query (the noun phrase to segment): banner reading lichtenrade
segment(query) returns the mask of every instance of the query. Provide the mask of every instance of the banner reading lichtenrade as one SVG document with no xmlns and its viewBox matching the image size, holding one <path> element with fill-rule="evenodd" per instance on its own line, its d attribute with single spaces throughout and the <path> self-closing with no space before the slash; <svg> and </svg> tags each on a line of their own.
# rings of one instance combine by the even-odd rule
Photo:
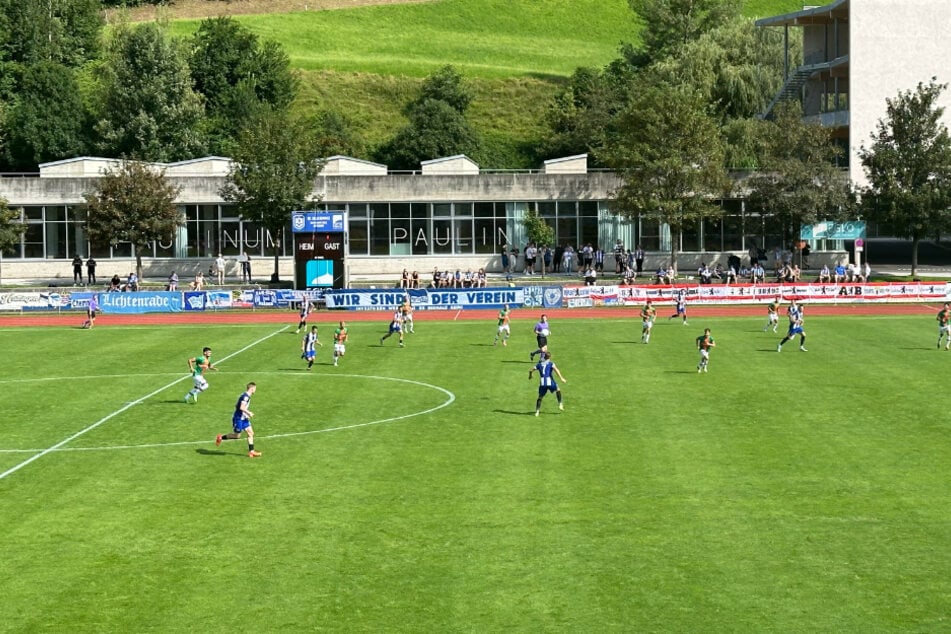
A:
<svg viewBox="0 0 951 634">
<path fill-rule="evenodd" d="M 409 291 L 400 289 L 378 290 L 336 290 L 325 293 L 326 305 L 328 309 L 369 310 L 367 311 L 392 310 L 403 303 L 405 297 L 409 296 L 413 307 L 418 310 L 494 309 L 506 304 L 512 307 L 521 306 L 526 303 L 526 296 L 523 288 L 507 288 L 461 289 L 433 290 L 429 289 L 414 289 Z"/>
<path fill-rule="evenodd" d="M 100 308 L 103 313 L 128 314 L 135 314 L 155 312 L 181 312 L 183 308 L 183 296 L 181 292 L 151 291 L 138 291 L 136 292 L 115 292 L 98 294 Z"/>
</svg>

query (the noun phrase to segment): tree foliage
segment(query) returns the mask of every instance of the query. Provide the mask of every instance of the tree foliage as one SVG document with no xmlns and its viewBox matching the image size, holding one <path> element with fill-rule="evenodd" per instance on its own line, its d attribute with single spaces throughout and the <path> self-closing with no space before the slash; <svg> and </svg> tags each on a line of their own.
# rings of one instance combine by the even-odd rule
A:
<svg viewBox="0 0 951 634">
<path fill-rule="evenodd" d="M 712 30 L 721 24 L 732 20 L 740 15 L 740 0 L 628 0 L 630 8 L 644 21 L 644 27 L 641 33 L 642 47 L 649 60 L 653 61 L 678 52 L 703 34 Z"/>
<path fill-rule="evenodd" d="M 897 97 L 887 100 L 886 115 L 878 123 L 871 137 L 871 147 L 862 146 L 859 155 L 869 184 L 861 190 L 861 208 L 868 219 L 875 221 L 892 235 L 912 240 L 912 274 L 916 275 L 918 248 L 921 239 L 948 230 L 951 225 L 951 142 L 947 128 L 942 122 L 944 108 L 937 103 L 946 86 L 933 78 L 927 84 L 919 83 L 916 89 L 900 92 Z"/>
<path fill-rule="evenodd" d="M 525 228 L 528 241 L 533 243 L 538 246 L 546 246 L 554 244 L 555 236 L 554 228 L 547 223 L 538 213 L 536 209 L 531 209 L 526 212 L 521 221 Z"/>
<path fill-rule="evenodd" d="M 268 230 L 274 240 L 274 269 L 272 280 L 278 282 L 280 244 L 292 211 L 308 208 L 316 201 L 313 195 L 315 180 L 324 163 L 317 159 L 317 145 L 306 123 L 290 119 L 286 112 L 265 106 L 251 118 L 240 132 L 232 156 L 234 160 L 227 182 L 220 192 L 225 200 L 235 203 L 236 209 L 242 217 L 253 220 Z"/>
<path fill-rule="evenodd" d="M 772 216 L 782 223 L 788 238 L 797 237 L 801 224 L 812 224 L 819 220 L 845 220 L 852 211 L 851 197 L 846 173 L 835 165 L 836 158 L 842 151 L 832 143 L 829 129 L 803 120 L 800 103 L 788 101 L 777 106 L 775 119 L 758 121 L 758 132 L 760 169 L 751 175 L 746 184 L 749 190 L 748 203 L 750 209 Z"/>
<path fill-rule="evenodd" d="M 10 61 L 23 64 L 50 62 L 76 67 L 94 58 L 99 50 L 99 37 L 103 21 L 99 0 L 0 0 L 0 61 Z"/>
<path fill-rule="evenodd" d="M 376 152 L 379 160 L 394 169 L 416 169 L 421 161 L 462 154 L 478 159 L 481 153 L 481 139 L 465 118 L 465 111 L 472 99 L 471 94 L 463 79 L 453 67 L 445 66 L 424 81 L 419 96 L 408 104 L 405 110 L 410 122 Z"/>
<path fill-rule="evenodd" d="M 18 209 L 11 209 L 8 205 L 8 201 L 0 197 L 0 253 L 6 252 L 19 243 L 27 227 L 22 218 L 22 210 Z"/>
<path fill-rule="evenodd" d="M 312 117 L 309 124 L 315 138 L 317 156 L 325 158 L 330 156 L 339 155 L 359 157 L 365 154 L 365 143 L 358 128 L 347 114 L 334 110 L 321 110 Z"/>
<path fill-rule="evenodd" d="M 132 28 L 120 25 L 113 34 L 108 57 L 102 68 L 103 92 L 96 130 L 100 136 L 98 148 L 109 156 L 126 157 L 149 161 L 166 162 L 194 158 L 205 153 L 202 99 L 193 89 L 185 50 L 178 42 L 170 40 L 157 24 L 148 23 Z"/>
<path fill-rule="evenodd" d="M 35 170 L 40 163 L 64 158 L 86 154 L 88 121 L 73 69 L 53 62 L 41 62 L 23 67 L 16 98 L 8 117 L 8 164 L 19 170 Z"/>
<path fill-rule="evenodd" d="M 261 103 L 281 109 L 287 108 L 297 95 L 298 79 L 291 71 L 289 58 L 281 46 L 273 42 L 260 43 L 256 35 L 231 17 L 218 17 L 204 20 L 191 41 L 190 68 L 196 91 L 204 96 L 213 152 L 226 153 L 230 142 Z"/>
<path fill-rule="evenodd" d="M 724 150 L 715 119 L 708 114 L 705 103 L 697 93 L 665 85 L 652 85 L 639 90 L 627 110 L 619 116 L 604 154 L 605 162 L 619 173 L 622 184 L 613 194 L 614 209 L 622 216 L 631 217 L 641 216 L 667 224 L 675 234 L 698 221 L 701 217 L 720 214 L 720 208 L 711 201 L 727 193 L 731 184 L 723 164 Z M 677 244 L 671 241 L 671 262 L 676 262 Z"/>
<path fill-rule="evenodd" d="M 180 190 L 166 179 L 164 172 L 137 161 L 122 161 L 118 167 L 106 170 L 94 190 L 83 195 L 86 201 L 84 212 L 87 233 L 91 243 L 104 245 L 128 242 L 135 247 L 137 276 L 142 277 L 142 255 L 154 241 L 169 241 L 174 238 L 176 229 L 185 224 L 185 219 L 175 202 Z"/>
</svg>

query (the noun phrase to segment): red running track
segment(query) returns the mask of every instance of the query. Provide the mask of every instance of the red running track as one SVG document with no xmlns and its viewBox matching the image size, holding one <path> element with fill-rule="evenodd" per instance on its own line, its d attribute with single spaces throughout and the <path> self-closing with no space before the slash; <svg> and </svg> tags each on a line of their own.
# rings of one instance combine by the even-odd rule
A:
<svg viewBox="0 0 951 634">
<path fill-rule="evenodd" d="M 297 323 L 297 311 L 252 311 L 236 309 L 217 312 L 197 312 L 130 314 L 101 314 L 96 321 L 97 326 L 224 324 L 284 323 L 295 327 Z M 939 307 L 929 304 L 808 304 L 808 316 L 932 315 Z M 85 319 L 84 312 L 77 311 L 64 314 L 0 314 L 0 327 L 80 326 Z M 590 308 L 552 309 L 551 314 L 559 319 L 638 319 L 640 307 L 592 307 Z M 727 306 L 687 305 L 691 318 L 747 317 L 765 315 L 765 305 L 739 305 Z M 352 322 L 385 321 L 390 317 L 387 311 L 322 311 L 312 312 L 308 321 L 319 323 L 334 323 L 340 320 Z M 414 313 L 416 321 L 492 320 L 499 311 L 490 310 L 418 311 Z M 513 318 L 521 317 L 533 319 L 546 310 L 536 307 L 513 310 Z"/>
</svg>

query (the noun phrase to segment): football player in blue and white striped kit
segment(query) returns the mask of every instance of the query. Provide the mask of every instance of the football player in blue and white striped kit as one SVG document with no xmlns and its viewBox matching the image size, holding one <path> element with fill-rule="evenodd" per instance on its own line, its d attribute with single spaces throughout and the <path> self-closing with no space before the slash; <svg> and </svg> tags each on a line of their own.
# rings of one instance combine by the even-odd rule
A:
<svg viewBox="0 0 951 634">
<path fill-rule="evenodd" d="M 394 334 L 398 334 L 399 340 L 399 347 L 404 347 L 403 318 L 402 311 L 398 308 L 394 314 L 392 319 L 389 324 L 388 331 L 380 340 L 380 345 L 382 346 L 385 340 Z"/>
<path fill-rule="evenodd" d="M 566 383 L 567 381 L 561 374 L 559 369 L 551 359 L 551 354 L 547 351 L 542 353 L 541 359 L 529 373 L 530 380 L 536 370 L 540 375 L 540 382 L 538 390 L 538 397 L 536 402 L 535 417 L 539 416 L 542 400 L 547 393 L 554 392 L 557 398 L 559 410 L 564 410 L 562 395 L 560 389 L 554 379 L 553 374 L 557 376 L 560 381 Z"/>
<path fill-rule="evenodd" d="M 315 361 L 316 355 L 316 346 L 322 346 L 318 339 L 318 328 L 316 325 L 311 327 L 311 331 L 305 334 L 305 336 L 302 341 L 302 352 L 301 357 L 307 361 L 307 370 L 310 371 Z"/>
<path fill-rule="evenodd" d="M 781 352 L 782 346 L 796 335 L 800 335 L 800 351 L 808 351 L 804 346 L 806 335 L 803 328 L 803 322 L 804 314 L 801 306 L 797 304 L 796 300 L 792 299 L 787 311 L 789 322 L 789 328 L 787 334 L 778 345 L 777 352 Z"/>
</svg>

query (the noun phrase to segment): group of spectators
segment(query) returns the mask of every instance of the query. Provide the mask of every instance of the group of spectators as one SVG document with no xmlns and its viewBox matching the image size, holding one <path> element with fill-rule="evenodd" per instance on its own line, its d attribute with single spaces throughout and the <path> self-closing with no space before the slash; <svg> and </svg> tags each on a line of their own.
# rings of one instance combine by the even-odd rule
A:
<svg viewBox="0 0 951 634">
<path fill-rule="evenodd" d="M 825 264 L 819 272 L 818 283 L 859 283 L 868 282 L 871 275 L 871 269 L 870 265 L 867 261 L 864 266 L 864 269 L 855 263 L 850 263 L 846 265 L 839 263 L 832 270 Z"/>
<path fill-rule="evenodd" d="M 483 267 L 474 272 L 470 268 L 463 272 L 457 268 L 453 274 L 448 270 L 440 271 L 438 267 L 434 267 L 430 288 L 438 289 L 445 288 L 485 288 L 487 285 L 487 276 Z M 418 281 L 418 276 L 415 271 L 409 278 L 411 285 L 415 274 L 416 286 L 402 286 L 405 276 L 401 276 L 401 288 L 419 288 Z"/>
</svg>

